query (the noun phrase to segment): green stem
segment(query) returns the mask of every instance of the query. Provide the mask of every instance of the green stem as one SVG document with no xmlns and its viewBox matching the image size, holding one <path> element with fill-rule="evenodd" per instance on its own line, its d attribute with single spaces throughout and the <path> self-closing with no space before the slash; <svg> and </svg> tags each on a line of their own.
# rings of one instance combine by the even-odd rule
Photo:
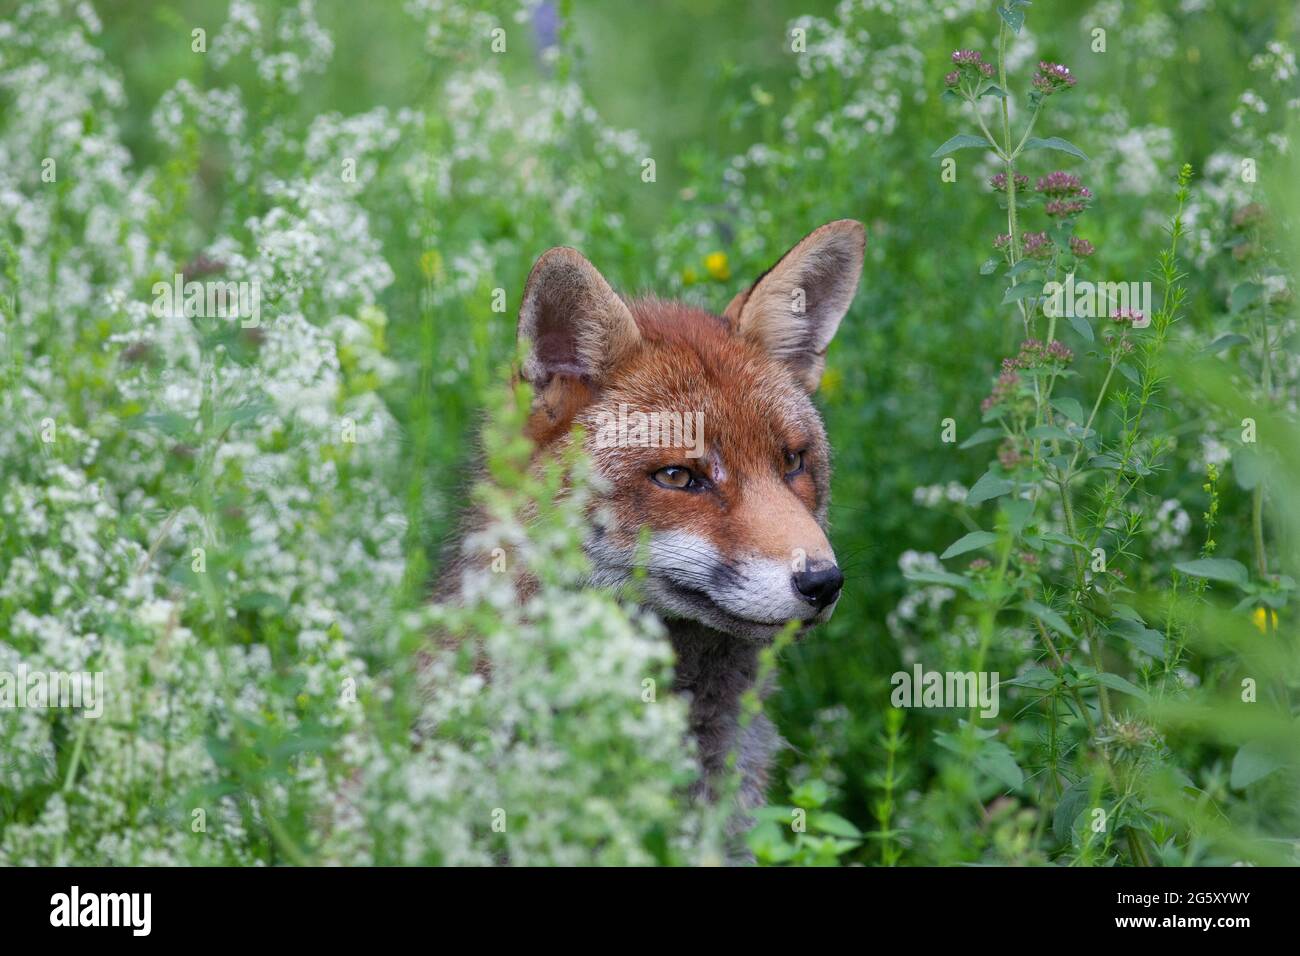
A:
<svg viewBox="0 0 1300 956">
<path fill-rule="evenodd" d="M 1130 851 L 1136 865 L 1150 867 L 1152 864 L 1138 835 L 1132 828 L 1127 828 L 1126 833 Z"/>
<path fill-rule="evenodd" d="M 1024 145 L 1033 129 L 1041 109 L 1041 101 L 1035 107 L 1031 115 L 1025 131 L 1015 149 L 1009 154 L 1013 161 L 1020 153 L 1023 149 Z"/>
<path fill-rule="evenodd" d="M 1257 570 L 1262 580 L 1267 578 L 1268 570 L 1263 525 L 1264 482 L 1260 478 L 1253 492 L 1252 509 L 1252 533 Z M 1266 406 L 1272 406 L 1273 378 L 1271 356 L 1272 347 L 1269 331 L 1267 305 L 1260 311 L 1260 323 L 1263 360 L 1261 366 L 1262 385 Z"/>
<path fill-rule="evenodd" d="M 1263 512 L 1264 490 L 1263 484 L 1261 480 L 1256 486 L 1253 493 L 1252 508 L 1252 522 L 1253 542 L 1257 569 L 1262 581 L 1267 578 L 1268 572 L 1263 526 Z"/>
<path fill-rule="evenodd" d="M 1007 183 L 1009 248 L 1010 263 L 1013 267 L 1018 259 L 1017 217 L 1014 165 L 1010 147 L 1011 139 L 1008 98 L 1004 95 L 1001 99 L 1001 109 L 1003 134 L 1002 141 L 1003 147 L 1002 156 L 1004 160 Z M 1005 23 L 1000 23 L 998 43 L 999 55 L 999 87 L 1006 93 L 1006 52 L 1007 30 Z"/>
<path fill-rule="evenodd" d="M 1077 529 L 1070 493 L 1065 481 L 1058 481 L 1058 485 L 1067 531 L 1071 539 L 1078 540 Z M 1100 638 L 1095 634 L 1088 617 L 1082 616 L 1091 659 L 1098 676 L 1105 671 L 1100 650 Z M 1099 700 L 1103 726 L 1109 726 L 1111 710 L 1107 687 L 1098 681 Z M 1076 569 L 1077 588 L 1081 591 L 1083 586 L 1083 559 L 1078 550 L 1072 547 Z"/>
<path fill-rule="evenodd" d="M 1085 423 L 1083 432 L 1084 438 L 1092 427 L 1106 395 L 1115 370 L 1118 364 L 1118 353 L 1112 360 L 1090 413 Z M 1075 467 L 1083 448 L 1082 442 L 1077 446 L 1066 471 L 1063 480 L 1068 483 L 1073 476 Z"/>
<path fill-rule="evenodd" d="M 972 105 L 975 117 L 985 137 L 997 156 L 1005 162 L 1007 158 L 1004 150 L 996 141 L 979 111 L 978 102 L 973 96 L 968 96 L 968 100 Z"/>
<path fill-rule="evenodd" d="M 74 745 L 67 772 L 60 792 L 65 798 L 71 792 L 76 776 L 84 749 L 85 743 L 90 728 L 91 720 L 83 718 Z M 54 861 L 57 866 L 62 856 L 64 845 L 64 831 L 60 831 L 56 844 Z"/>
</svg>

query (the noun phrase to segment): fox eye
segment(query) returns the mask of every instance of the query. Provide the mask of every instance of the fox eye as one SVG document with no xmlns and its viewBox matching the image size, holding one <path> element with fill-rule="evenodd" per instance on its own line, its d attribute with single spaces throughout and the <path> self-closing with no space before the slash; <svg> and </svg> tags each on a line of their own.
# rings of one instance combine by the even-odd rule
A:
<svg viewBox="0 0 1300 956">
<path fill-rule="evenodd" d="M 784 477 L 791 477 L 796 475 L 802 471 L 804 467 L 804 455 L 803 451 L 797 452 L 787 450 L 784 454 Z"/>
<path fill-rule="evenodd" d="M 663 487 L 680 490 L 689 490 L 700 486 L 700 481 L 689 469 L 679 466 L 670 466 L 658 470 L 651 476 L 653 481 Z"/>
</svg>

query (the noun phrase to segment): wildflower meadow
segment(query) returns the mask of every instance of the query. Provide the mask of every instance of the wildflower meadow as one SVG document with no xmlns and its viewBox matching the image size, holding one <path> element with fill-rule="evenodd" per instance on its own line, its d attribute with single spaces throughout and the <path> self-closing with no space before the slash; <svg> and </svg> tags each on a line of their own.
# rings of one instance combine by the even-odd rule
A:
<svg viewBox="0 0 1300 956">
<path fill-rule="evenodd" d="M 221 1 L 0 0 L 0 863 L 9 866 L 708 865 L 744 857 L 760 866 L 1288 866 L 1300 863 L 1300 434 L 1296 278 L 1300 255 L 1300 19 L 1287 0 L 818 0 L 748 4 L 555 0 Z M 846 581 L 829 623 L 768 648 L 740 720 L 772 720 L 783 741 L 762 807 L 738 818 L 730 777 L 707 799 L 663 621 L 626 591 L 593 587 L 585 544 L 598 497 L 582 454 L 531 466 L 515 329 L 529 268 L 551 246 L 578 248 L 621 293 L 677 298 L 718 314 L 802 236 L 841 218 L 866 226 L 866 266 L 815 393 L 834 455 L 828 533 Z M 468 506 L 487 516 L 468 544 L 517 556 L 525 573 L 473 573 L 458 602 L 434 590 Z"/>
</svg>

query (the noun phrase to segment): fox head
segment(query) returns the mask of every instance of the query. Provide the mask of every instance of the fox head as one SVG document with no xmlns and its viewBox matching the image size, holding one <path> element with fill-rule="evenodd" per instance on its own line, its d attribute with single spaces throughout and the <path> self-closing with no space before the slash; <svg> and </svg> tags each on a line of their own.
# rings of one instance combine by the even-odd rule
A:
<svg viewBox="0 0 1300 956">
<path fill-rule="evenodd" d="M 819 384 L 829 343 L 855 295 L 863 262 L 866 233 L 857 221 L 841 220 L 824 225 L 799 242 L 749 288 L 739 293 L 720 315 L 678 302 L 622 299 L 584 256 L 569 248 L 553 248 L 540 257 L 526 282 L 518 333 L 527 343 L 522 373 L 535 392 L 528 430 L 543 455 L 570 443 L 574 424 L 584 426 L 584 443 L 602 487 L 595 530 L 587 543 L 597 585 L 617 585 L 644 568 L 646 600 L 665 617 L 689 619 L 726 634 L 758 642 L 769 641 L 790 620 L 808 626 L 830 617 L 844 580 L 825 532 L 831 459 L 822 420 L 809 397 Z M 641 528 L 648 529 L 648 544 L 640 541 Z"/>
</svg>

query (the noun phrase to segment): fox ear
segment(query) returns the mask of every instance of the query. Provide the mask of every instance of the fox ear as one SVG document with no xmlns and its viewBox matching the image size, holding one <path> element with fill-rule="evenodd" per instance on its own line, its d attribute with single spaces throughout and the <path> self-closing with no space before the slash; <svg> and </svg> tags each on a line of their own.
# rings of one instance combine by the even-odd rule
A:
<svg viewBox="0 0 1300 956">
<path fill-rule="evenodd" d="M 865 252 L 865 230 L 859 222 L 845 219 L 823 225 L 799 242 L 750 288 L 736 295 L 723 314 L 733 332 L 762 345 L 769 353 L 786 364 L 809 393 L 816 390 L 824 368 L 826 350 L 850 304 L 858 286 Z"/>
<path fill-rule="evenodd" d="M 598 384 L 620 360 L 637 347 L 641 336 L 628 307 L 587 259 L 574 249 L 560 246 L 549 250 L 537 260 L 526 283 L 519 317 L 518 338 L 530 342 L 522 376 L 538 391 L 543 390 L 555 374 L 569 374 Z"/>
</svg>

